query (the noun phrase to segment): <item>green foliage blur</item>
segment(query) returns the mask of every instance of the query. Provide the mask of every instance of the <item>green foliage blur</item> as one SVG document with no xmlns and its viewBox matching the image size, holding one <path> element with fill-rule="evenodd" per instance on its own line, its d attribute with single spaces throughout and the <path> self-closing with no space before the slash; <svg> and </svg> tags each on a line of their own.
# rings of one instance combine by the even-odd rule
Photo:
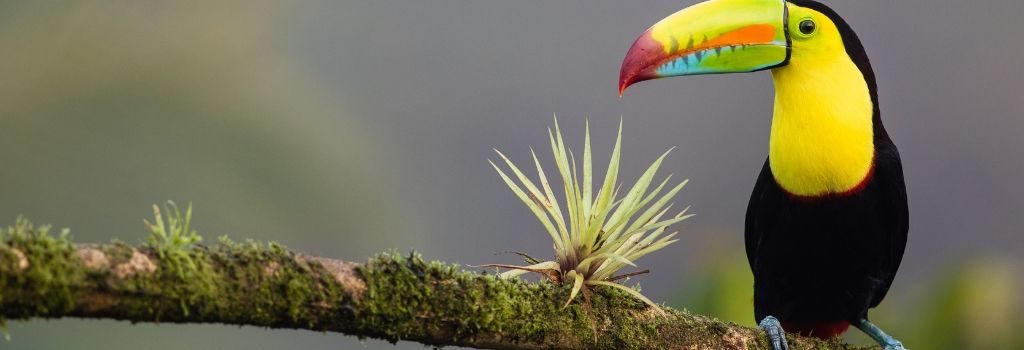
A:
<svg viewBox="0 0 1024 350">
<path fill-rule="evenodd" d="M 943 268 L 945 272 L 922 284 L 908 286 L 897 281 L 894 288 L 879 307 L 870 311 L 871 320 L 912 349 L 954 350 L 971 349 L 1024 349 L 1024 314 L 1022 308 L 1021 282 L 1011 262 L 980 258 L 965 261 Z M 743 253 L 720 254 L 718 259 L 703 269 L 688 286 L 694 287 L 679 291 L 669 304 L 739 324 L 754 327 L 756 323 L 753 318 L 753 278 Z M 854 344 L 871 345 L 873 341 L 852 327 L 845 335 L 847 341 Z"/>
<path fill-rule="evenodd" d="M 375 161 L 372 131 L 347 115 L 344 103 L 322 95 L 324 88 L 315 77 L 290 63 L 283 50 L 274 46 L 272 20 L 276 13 L 271 5 L 245 2 L 59 2 L 0 2 L 0 177 L 0 218 L 10 224 L 18 215 L 71 228 L 76 242 L 120 240 L 140 244 L 151 205 L 169 199 L 196 203 L 196 224 L 213 237 L 228 233 L 235 237 L 279 242 L 304 252 L 361 259 L 392 247 L 429 246 L 429 242 L 411 234 L 402 218 L 382 217 L 390 189 L 379 181 L 379 173 L 390 171 L 387 165 Z M 120 329 L 111 321 L 63 322 L 9 322 L 11 341 L 0 340 L 0 349 L 93 348 L 108 342 L 111 328 L 128 331 L 112 347 L 159 349 L 207 348 L 226 339 L 238 340 L 226 348 L 281 347 L 285 344 L 323 348 L 325 343 L 357 345 L 359 341 L 296 333 L 271 336 L 264 331 L 205 325 L 170 328 L 147 325 Z M 388 235 L 365 235 L 355 240 L 350 233 L 375 231 L 386 231 Z"/>
<path fill-rule="evenodd" d="M 370 236 L 362 247 L 323 229 L 350 232 L 383 229 L 399 232 L 403 221 L 381 217 L 389 189 L 376 176 L 388 168 L 375 160 L 368 129 L 346 115 L 344 105 L 319 95 L 323 88 L 299 68 L 288 63 L 282 51 L 273 46 L 273 29 L 265 25 L 275 15 L 267 5 L 233 6 L 219 2 L 138 3 L 126 1 L 61 4 L 46 2 L 5 2 L 0 5 L 0 50 L 5 54 L 0 69 L 0 148 L 2 195 L 0 214 L 12 219 L 21 213 L 38 221 L 57 222 L 75 229 L 79 240 L 109 239 L 110 234 L 126 239 L 140 230 L 139 219 L 150 205 L 167 199 L 197 202 L 197 209 L 219 219 L 202 227 L 209 232 L 231 232 L 259 239 L 288 241 L 289 235 L 314 233 L 323 245 L 302 248 L 324 252 L 322 246 L 351 247 L 342 253 L 357 254 L 362 248 L 375 249 Z"/>
</svg>

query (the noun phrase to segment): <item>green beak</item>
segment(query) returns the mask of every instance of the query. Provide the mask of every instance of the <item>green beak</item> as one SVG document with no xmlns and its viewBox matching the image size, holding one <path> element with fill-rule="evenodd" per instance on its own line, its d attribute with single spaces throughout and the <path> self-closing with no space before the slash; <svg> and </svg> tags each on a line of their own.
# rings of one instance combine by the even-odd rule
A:
<svg viewBox="0 0 1024 350">
<path fill-rule="evenodd" d="M 627 53 L 620 70 L 620 95 L 631 85 L 641 81 L 674 76 L 750 72 L 781 66 L 789 62 L 790 47 L 787 29 L 787 8 L 785 0 L 710 0 L 681 10 L 658 22 L 639 37 Z"/>
</svg>

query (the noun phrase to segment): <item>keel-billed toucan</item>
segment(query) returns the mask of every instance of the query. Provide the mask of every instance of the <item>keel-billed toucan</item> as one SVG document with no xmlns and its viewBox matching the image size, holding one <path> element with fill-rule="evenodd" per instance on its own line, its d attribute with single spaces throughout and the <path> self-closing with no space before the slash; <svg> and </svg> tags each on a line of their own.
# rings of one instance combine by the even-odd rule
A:
<svg viewBox="0 0 1024 350">
<path fill-rule="evenodd" d="M 787 348 L 781 329 L 823 338 L 842 334 L 851 324 L 866 332 L 887 349 L 903 349 L 902 345 L 867 321 L 867 310 L 879 304 L 893 281 L 904 252 L 908 229 L 908 208 L 900 157 L 881 122 L 875 77 L 861 42 L 848 24 L 829 7 L 811 0 L 712 0 L 689 7 L 658 22 L 637 39 L 628 52 L 621 67 L 619 92 L 640 81 L 674 76 L 771 70 L 776 92 L 767 161 L 762 168 L 748 205 L 745 232 L 747 257 L 754 276 L 755 318 L 769 335 L 776 350 Z"/>
</svg>

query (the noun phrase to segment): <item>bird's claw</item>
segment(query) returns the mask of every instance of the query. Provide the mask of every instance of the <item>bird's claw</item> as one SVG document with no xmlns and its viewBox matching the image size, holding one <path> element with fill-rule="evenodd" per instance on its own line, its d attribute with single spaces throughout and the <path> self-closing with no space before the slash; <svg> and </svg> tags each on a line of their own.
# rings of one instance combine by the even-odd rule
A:
<svg viewBox="0 0 1024 350">
<path fill-rule="evenodd" d="M 772 344 L 773 350 L 788 350 L 788 345 L 785 337 L 785 333 L 780 322 L 774 316 L 768 316 L 760 321 L 759 328 L 763 329 L 768 336 Z M 892 349 L 895 350 L 902 350 L 902 348 Z"/>
<path fill-rule="evenodd" d="M 878 344 L 882 346 L 884 350 L 907 350 L 900 341 L 887 334 L 866 319 L 862 319 L 855 323 L 855 326 L 864 332 L 879 343 Z"/>
</svg>

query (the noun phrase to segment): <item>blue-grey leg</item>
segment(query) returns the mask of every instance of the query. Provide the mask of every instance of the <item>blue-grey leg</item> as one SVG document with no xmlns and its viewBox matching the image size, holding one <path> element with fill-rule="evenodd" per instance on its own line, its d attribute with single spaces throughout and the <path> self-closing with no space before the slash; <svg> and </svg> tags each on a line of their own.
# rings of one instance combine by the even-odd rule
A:
<svg viewBox="0 0 1024 350">
<path fill-rule="evenodd" d="M 886 350 L 906 350 L 902 343 L 884 332 L 866 319 L 861 319 L 856 325 L 856 327 L 871 337 Z"/>
<path fill-rule="evenodd" d="M 788 345 L 785 337 L 785 333 L 780 322 L 774 316 L 767 316 L 759 322 L 759 328 L 763 329 L 768 336 L 774 350 L 788 350 Z"/>
</svg>

